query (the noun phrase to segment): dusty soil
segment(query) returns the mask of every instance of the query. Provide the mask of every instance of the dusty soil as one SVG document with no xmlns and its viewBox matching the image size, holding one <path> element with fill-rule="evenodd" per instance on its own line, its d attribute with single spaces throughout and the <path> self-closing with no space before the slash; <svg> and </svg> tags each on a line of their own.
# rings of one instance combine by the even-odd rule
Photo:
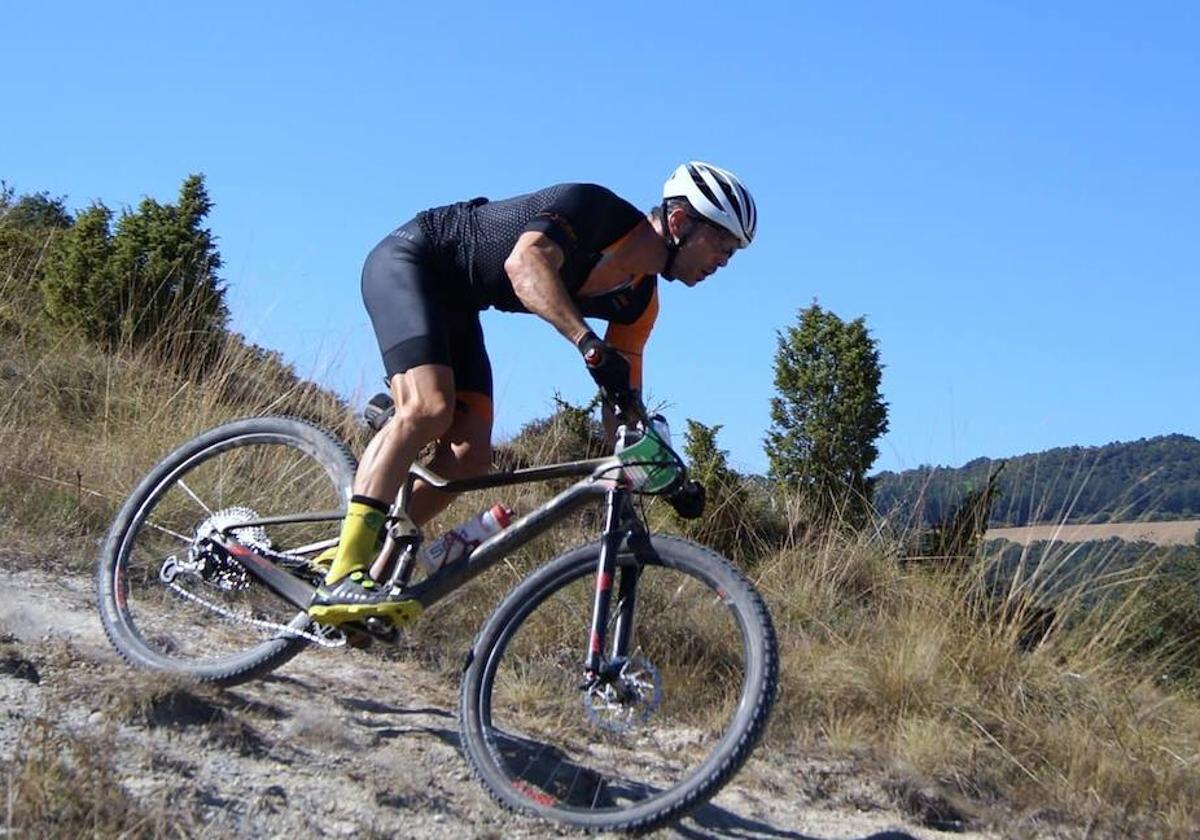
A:
<svg viewBox="0 0 1200 840">
<path fill-rule="evenodd" d="M 1200 520 L 1184 520 L 1169 522 L 1142 522 L 1075 525 L 1059 525 L 1053 524 L 1008 528 L 988 529 L 986 539 L 1002 539 L 1024 545 L 1039 541 L 1056 541 L 1074 543 L 1103 540 L 1115 537 L 1128 541 L 1145 541 L 1164 546 L 1177 545 L 1193 545 L 1200 530 Z"/>
<path fill-rule="evenodd" d="M 225 691 L 162 686 L 161 678 L 127 668 L 109 646 L 97 617 L 89 578 L 54 580 L 0 557 L 0 633 L 17 665 L 0 669 L 0 764 L 11 768 L 20 735 L 39 717 L 61 732 L 103 743 L 120 785 L 137 801 L 178 814 L 172 834 L 251 837 L 403 836 L 408 837 L 539 837 L 570 832 L 500 810 L 473 778 L 459 752 L 453 685 L 421 668 L 414 658 L 368 650 L 308 651 L 266 679 Z M 948 803 L 925 790 L 872 777 L 852 761 L 822 761 L 776 748 L 759 752 L 719 797 L 661 836 L 815 839 L 987 838 L 1013 835 L 971 830 L 948 833 L 927 826 L 953 826 Z M 1018 836 L 1051 836 L 1037 821 L 1024 821 Z"/>
</svg>

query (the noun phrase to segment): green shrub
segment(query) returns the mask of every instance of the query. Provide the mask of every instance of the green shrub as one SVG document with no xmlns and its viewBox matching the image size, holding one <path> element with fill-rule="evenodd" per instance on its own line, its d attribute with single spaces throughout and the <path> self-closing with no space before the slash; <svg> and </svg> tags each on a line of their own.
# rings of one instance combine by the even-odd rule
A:
<svg viewBox="0 0 1200 840">
<path fill-rule="evenodd" d="M 1157 570 L 1152 568 L 1150 578 L 1135 600 L 1133 607 L 1134 618 L 1125 639 L 1125 646 L 1132 661 L 1145 663 L 1154 662 L 1159 666 L 1161 678 L 1193 691 L 1200 691 L 1200 551 L 1190 548 L 1162 549 Z"/>
<path fill-rule="evenodd" d="M 192 175 L 183 182 L 177 205 L 161 204 L 147 197 L 135 213 L 123 212 L 112 229 L 113 212 L 100 202 L 81 212 L 73 225 L 53 243 L 47 258 L 42 285 L 45 311 L 51 320 L 111 349 L 124 344 L 139 346 L 168 330 L 180 340 L 189 339 L 198 350 L 208 348 L 222 335 L 228 316 L 222 283 L 215 273 L 221 264 L 212 233 L 201 225 L 211 206 L 200 175 Z"/>
<path fill-rule="evenodd" d="M 786 506 L 779 504 L 779 488 L 745 478 L 728 465 L 728 453 L 717 445 L 717 436 L 722 426 L 710 426 L 688 419 L 683 442 L 675 441 L 676 448 L 682 453 L 689 467 L 689 476 L 703 484 L 706 492 L 705 515 L 691 521 L 672 516 L 674 528 L 689 538 L 708 546 L 742 565 L 748 565 L 788 543 L 791 531 L 782 512 Z"/>
</svg>

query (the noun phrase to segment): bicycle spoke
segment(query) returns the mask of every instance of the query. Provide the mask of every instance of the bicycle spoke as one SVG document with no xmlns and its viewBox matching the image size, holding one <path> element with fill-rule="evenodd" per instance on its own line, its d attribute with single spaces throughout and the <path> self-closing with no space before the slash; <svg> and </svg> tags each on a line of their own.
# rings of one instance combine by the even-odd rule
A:
<svg viewBox="0 0 1200 840">
<path fill-rule="evenodd" d="M 578 781 L 583 769 L 582 766 L 577 764 L 575 770 L 575 774 L 572 780 L 571 785 L 567 792 L 565 799 L 570 802 Z"/>
<path fill-rule="evenodd" d="M 163 526 L 157 524 L 153 522 L 147 521 L 145 526 L 170 536 L 183 543 L 187 544 L 191 543 L 192 538 L 179 533 Z"/>
<path fill-rule="evenodd" d="M 306 465 L 299 459 L 295 459 L 292 464 L 279 475 L 276 482 L 277 486 L 290 489 L 298 480 L 310 478 L 309 471 L 310 465 Z M 294 477 L 291 474 L 301 467 L 305 467 L 305 471 Z"/>
<path fill-rule="evenodd" d="M 181 479 L 177 482 L 179 487 L 193 499 L 210 517 L 213 515 L 213 511 L 194 493 L 183 479 Z"/>
<path fill-rule="evenodd" d="M 301 556 L 313 553 L 317 553 L 336 546 L 339 542 L 339 538 L 335 537 L 296 547 L 289 549 L 283 553 L 293 556 Z"/>
<path fill-rule="evenodd" d="M 545 752 L 548 747 L 548 744 L 543 744 L 541 749 L 531 758 L 519 775 L 522 779 L 532 766 L 533 767 Z"/>
</svg>

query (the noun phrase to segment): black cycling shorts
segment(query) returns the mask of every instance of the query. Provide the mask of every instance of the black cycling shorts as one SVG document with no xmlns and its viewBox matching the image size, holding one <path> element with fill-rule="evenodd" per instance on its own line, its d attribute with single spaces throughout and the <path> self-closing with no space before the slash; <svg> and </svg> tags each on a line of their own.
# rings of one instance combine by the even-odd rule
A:
<svg viewBox="0 0 1200 840">
<path fill-rule="evenodd" d="M 434 270 L 432 249 L 415 219 L 393 231 L 371 251 L 364 266 L 362 278 L 362 296 L 374 328 L 389 381 L 395 375 L 424 364 L 448 365 L 454 372 L 456 390 L 493 395 L 492 371 L 484 343 L 478 310 L 466 303 L 466 294 L 454 295 L 454 287 Z"/>
</svg>

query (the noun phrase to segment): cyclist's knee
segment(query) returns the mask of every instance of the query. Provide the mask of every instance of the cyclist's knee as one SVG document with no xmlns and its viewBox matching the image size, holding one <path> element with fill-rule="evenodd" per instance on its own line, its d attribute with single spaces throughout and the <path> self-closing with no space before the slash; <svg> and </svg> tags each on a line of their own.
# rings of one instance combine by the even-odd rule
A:
<svg viewBox="0 0 1200 840">
<path fill-rule="evenodd" d="M 450 368 L 436 365 L 424 365 L 393 377 L 390 384 L 396 411 L 394 421 L 398 431 L 406 437 L 416 437 L 423 444 L 442 437 L 450 428 L 454 420 L 454 407 L 455 403 L 453 377 Z"/>
<path fill-rule="evenodd" d="M 403 406 L 397 406 L 397 419 L 410 433 L 425 442 L 432 441 L 442 437 L 450 428 L 454 419 L 453 399 L 443 394 L 435 393 L 426 395 L 419 401 L 411 402 Z"/>
</svg>

